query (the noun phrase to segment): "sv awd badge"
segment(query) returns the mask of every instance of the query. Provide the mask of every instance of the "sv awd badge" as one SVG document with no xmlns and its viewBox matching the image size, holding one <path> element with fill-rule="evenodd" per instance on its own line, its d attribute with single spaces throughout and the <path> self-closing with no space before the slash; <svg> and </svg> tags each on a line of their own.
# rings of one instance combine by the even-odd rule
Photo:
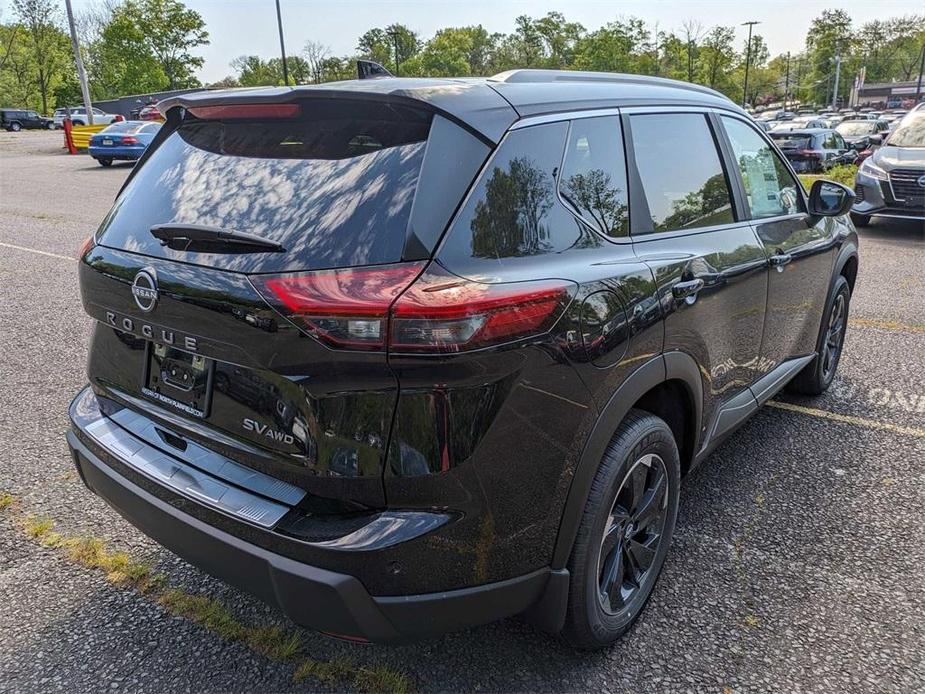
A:
<svg viewBox="0 0 925 694">
<path fill-rule="evenodd" d="M 284 443 L 290 445 L 294 445 L 294 436 L 272 429 L 266 424 L 262 424 L 254 420 L 247 418 L 243 418 L 243 428 L 248 431 L 251 431 L 275 441 Z"/>
<path fill-rule="evenodd" d="M 156 276 L 155 272 L 153 268 L 144 268 L 137 273 L 133 281 L 131 289 L 135 302 L 142 311 L 149 312 L 155 308 L 158 298 L 158 292 Z"/>
</svg>

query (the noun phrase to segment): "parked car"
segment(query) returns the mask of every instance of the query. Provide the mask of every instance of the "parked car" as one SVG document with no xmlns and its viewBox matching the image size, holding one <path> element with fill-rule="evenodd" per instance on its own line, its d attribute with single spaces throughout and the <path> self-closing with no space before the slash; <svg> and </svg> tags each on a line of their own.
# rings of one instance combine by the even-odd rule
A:
<svg viewBox="0 0 925 694">
<path fill-rule="evenodd" d="M 925 111 L 914 111 L 909 113 L 889 135 L 884 144 L 875 150 L 859 167 L 855 183 L 856 200 L 851 215 L 856 225 L 867 226 L 873 216 L 925 220 Z"/>
<path fill-rule="evenodd" d="M 25 129 L 48 129 L 54 127 L 51 119 L 42 116 L 33 110 L 4 108 L 0 110 L 0 127 L 8 131 L 16 132 Z"/>
<path fill-rule="evenodd" d="M 140 158 L 161 127 L 160 123 L 145 121 L 124 121 L 111 124 L 90 138 L 89 149 L 89 154 L 103 166 L 110 166 L 114 160 L 129 161 L 134 161 Z"/>
<path fill-rule="evenodd" d="M 835 127 L 835 131 L 839 133 L 850 147 L 858 151 L 866 149 L 872 145 L 880 145 L 885 135 L 891 128 L 885 120 L 846 120 Z"/>
<path fill-rule="evenodd" d="M 164 118 L 158 109 L 156 104 L 148 104 L 140 109 L 138 117 L 140 120 L 151 121 L 158 121 L 163 122 Z"/>
<path fill-rule="evenodd" d="M 777 123 L 772 127 L 771 131 L 784 131 L 808 129 L 828 129 L 829 126 L 827 121 L 814 117 L 803 117 L 801 116 L 789 121 L 782 121 Z"/>
<path fill-rule="evenodd" d="M 82 248 L 78 265 L 83 308 L 96 320 L 88 367 L 90 385 L 75 397 L 67 439 L 82 480 L 132 523 L 188 560 L 278 606 L 300 624 L 349 639 L 384 642 L 426 636 L 522 613 L 579 648 L 602 648 L 626 633 L 644 608 L 665 562 L 678 513 L 680 480 L 783 386 L 814 396 L 829 388 L 839 363 L 858 263 L 856 233 L 847 216 L 854 192 L 841 184 L 819 180 L 806 195 L 792 168 L 746 113 L 720 93 L 690 83 L 597 73 L 515 70 L 485 80 L 367 78 L 353 83 L 183 94 L 161 102 L 168 122 L 130 177 L 99 230 Z M 280 393 L 267 408 L 238 400 L 231 382 L 243 372 Z M 281 403 L 300 417 L 274 420 Z"/>
<path fill-rule="evenodd" d="M 93 120 L 95 125 L 102 125 L 125 120 L 121 114 L 109 114 L 92 106 Z M 82 106 L 70 108 L 72 125 L 88 125 L 88 120 L 85 107 Z M 66 108 L 58 108 L 54 114 L 54 124 L 56 128 L 63 128 L 63 122 L 66 116 Z"/>
<path fill-rule="evenodd" d="M 797 172 L 804 173 L 813 173 L 825 171 L 833 166 L 854 163 L 858 157 L 857 152 L 849 147 L 837 130 L 806 129 L 790 131 L 773 131 L 769 134 Z"/>
</svg>

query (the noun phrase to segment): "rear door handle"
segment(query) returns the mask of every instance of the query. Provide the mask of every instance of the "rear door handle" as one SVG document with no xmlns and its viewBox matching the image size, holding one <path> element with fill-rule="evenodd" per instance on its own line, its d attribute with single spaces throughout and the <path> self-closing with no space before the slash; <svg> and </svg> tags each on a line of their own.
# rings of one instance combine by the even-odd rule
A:
<svg viewBox="0 0 925 694">
<path fill-rule="evenodd" d="M 672 288 L 672 293 L 675 299 L 686 299 L 690 297 L 694 297 L 704 286 L 705 283 L 703 279 L 695 278 L 695 279 L 676 283 Z"/>
<path fill-rule="evenodd" d="M 782 271 L 784 266 L 791 262 L 792 258 L 792 254 L 776 253 L 769 256 L 769 262 L 771 266 L 776 267 L 778 271 Z"/>
</svg>

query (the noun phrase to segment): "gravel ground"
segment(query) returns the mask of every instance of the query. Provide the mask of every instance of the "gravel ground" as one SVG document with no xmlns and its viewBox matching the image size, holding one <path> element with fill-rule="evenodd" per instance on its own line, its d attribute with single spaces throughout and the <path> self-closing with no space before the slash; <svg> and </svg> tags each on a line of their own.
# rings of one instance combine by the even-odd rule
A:
<svg viewBox="0 0 925 694">
<path fill-rule="evenodd" d="M 353 646 L 301 630 L 308 653 L 318 659 L 346 658 L 360 665 L 386 665 L 410 674 L 418 691 L 780 691 L 925 691 L 925 632 L 919 616 L 925 611 L 925 326 L 925 230 L 921 225 L 876 223 L 862 233 L 862 266 L 852 307 L 852 322 L 836 385 L 821 399 L 779 397 L 782 406 L 767 406 L 684 483 L 676 540 L 662 578 L 638 626 L 610 651 L 578 654 L 516 619 L 403 647 Z M 129 167 L 102 168 L 86 156 L 64 156 L 59 133 L 0 133 L 0 332 L 5 347 L 0 367 L 0 489 L 20 498 L 23 509 L 52 516 L 69 534 L 90 533 L 155 563 L 172 585 L 216 597 L 244 623 L 289 625 L 275 610 L 212 579 L 150 542 L 80 485 L 65 446 L 66 406 L 83 383 L 90 324 L 80 307 L 73 253 L 104 216 Z M 180 618 L 135 591 L 110 585 L 101 573 L 77 565 L 27 539 L 6 514 L 0 522 L 0 691 L 98 690 L 193 691 L 319 689 L 317 679 L 293 685 L 293 665 L 274 662 Z"/>
</svg>

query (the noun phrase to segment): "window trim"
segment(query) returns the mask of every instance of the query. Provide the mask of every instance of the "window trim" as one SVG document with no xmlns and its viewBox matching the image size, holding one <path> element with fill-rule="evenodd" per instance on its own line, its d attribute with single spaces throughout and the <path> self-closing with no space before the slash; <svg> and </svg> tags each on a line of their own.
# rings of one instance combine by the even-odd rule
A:
<svg viewBox="0 0 925 694">
<path fill-rule="evenodd" d="M 668 238 L 672 236 L 684 236 L 737 227 L 747 221 L 744 208 L 742 208 L 736 181 L 730 171 L 730 162 L 721 141 L 725 136 L 725 132 L 717 129 L 714 119 L 716 109 L 703 107 L 666 107 L 654 105 L 641 107 L 623 108 L 621 120 L 623 125 L 627 166 L 630 172 L 628 183 L 630 190 L 630 238 L 635 242 L 642 242 L 655 238 Z M 730 197 L 733 220 L 726 223 L 701 227 L 656 231 L 652 222 L 648 203 L 637 164 L 632 136 L 631 117 L 635 115 L 660 115 L 665 114 L 690 114 L 701 115 L 704 119 L 713 141 Z M 637 208 L 644 211 L 640 226 L 635 226 L 633 208 Z"/>
<path fill-rule="evenodd" d="M 723 117 L 733 118 L 745 124 L 771 147 L 773 153 L 783 165 L 797 184 L 796 189 L 802 200 L 804 211 L 771 217 L 755 218 L 752 214 L 745 192 L 744 183 L 741 177 L 741 173 L 733 155 L 729 157 L 734 173 L 735 185 L 739 188 L 743 201 L 744 221 L 762 224 L 794 219 L 808 219 L 808 198 L 807 193 L 803 185 L 788 159 L 784 156 L 776 146 L 772 138 L 748 121 L 737 114 L 724 113 L 716 113 L 719 128 L 723 138 L 728 142 L 729 152 L 732 152 L 731 142 L 722 121 Z"/>
</svg>

